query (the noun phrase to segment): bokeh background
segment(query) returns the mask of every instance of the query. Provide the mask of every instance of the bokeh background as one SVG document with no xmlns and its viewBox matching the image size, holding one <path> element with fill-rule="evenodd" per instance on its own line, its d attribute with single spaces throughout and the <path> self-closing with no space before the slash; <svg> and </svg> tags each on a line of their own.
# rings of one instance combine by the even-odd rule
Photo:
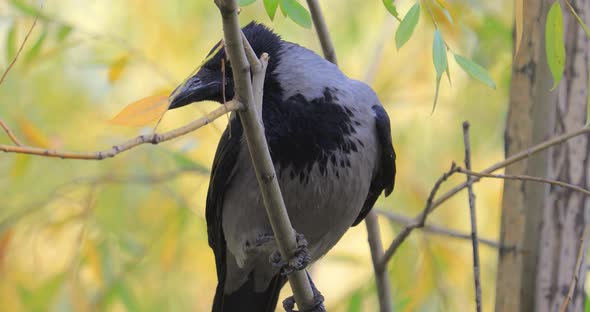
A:
<svg viewBox="0 0 590 312">
<path fill-rule="evenodd" d="M 0 153 L 0 300 L 3 311 L 209 311 L 216 282 L 213 256 L 207 244 L 204 210 L 209 171 L 218 139 L 228 120 L 221 118 L 209 126 L 174 141 L 155 146 L 142 146 L 105 161 L 64 160 Z M 108 120 L 132 101 L 175 88 L 195 68 L 222 35 L 219 13 L 212 1 L 156 0 L 44 1 L 39 20 L 13 69 L 0 87 L 0 116 L 24 142 L 35 146 L 80 151 L 100 151 L 141 133 L 150 133 L 153 127 L 129 128 L 111 125 Z M 436 111 L 431 114 L 436 76 L 432 61 L 433 22 L 424 9 L 413 37 L 399 52 L 394 45 L 394 32 L 398 25 L 379 1 L 349 0 L 325 0 L 321 2 L 343 72 L 355 79 L 373 78 L 371 83 L 390 115 L 398 166 L 396 189 L 391 197 L 378 201 L 377 208 L 411 216 L 421 211 L 434 182 L 453 162 L 463 163 L 462 120 L 470 120 L 474 170 L 481 169 L 503 159 L 503 133 L 509 83 L 512 45 L 512 1 L 446 1 L 453 20 L 451 24 L 433 0 L 421 1 L 430 6 L 452 51 L 470 57 L 487 69 L 498 85 L 495 91 L 470 78 L 449 58 L 452 85 L 444 76 Z M 473 268 L 470 242 L 416 231 L 402 246 L 389 264 L 394 302 L 398 311 L 474 311 Z M 311 269 L 330 311 L 377 311 L 377 301 L 365 227 L 364 223 L 350 230 L 338 245 Z M 0 0 L 0 70 L 7 68 L 39 9 L 39 0 Z M 273 27 L 284 39 L 298 43 L 322 54 L 314 29 L 304 29 L 278 13 L 274 21 L 269 20 L 260 1 L 244 8 L 240 16 L 243 25 L 254 19 Z M 502 182 L 483 181 L 475 186 L 480 236 L 498 240 Z M 427 222 L 467 233 L 470 227 L 466 193 L 461 193 L 438 209 Z M 493 308 L 497 250 L 481 245 L 483 302 L 485 311 Z M 158 130 L 168 130 L 184 124 L 217 106 L 213 103 L 200 103 L 167 113 Z M 380 217 L 384 244 L 389 243 L 401 226 Z M 415 1 L 396 1 L 402 17 Z M 463 181 L 464 177 L 456 177 L 443 186 L 443 191 Z M 9 140 L 1 133 L 0 143 L 9 144 Z M 374 53 L 382 45 L 383 54 Z M 291 291 L 285 288 L 282 299 Z"/>
</svg>

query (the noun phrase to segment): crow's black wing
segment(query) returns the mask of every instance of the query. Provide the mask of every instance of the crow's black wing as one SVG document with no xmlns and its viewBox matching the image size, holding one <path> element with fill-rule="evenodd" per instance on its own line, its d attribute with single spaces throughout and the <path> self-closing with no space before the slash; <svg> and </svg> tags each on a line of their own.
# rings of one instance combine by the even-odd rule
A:
<svg viewBox="0 0 590 312">
<path fill-rule="evenodd" d="M 225 190 L 229 187 L 236 164 L 239 152 L 241 136 L 243 132 L 241 123 L 236 115 L 230 122 L 230 123 L 222 135 L 214 158 L 206 203 L 206 219 L 209 245 L 214 251 L 218 280 L 217 289 L 214 302 L 217 303 L 222 301 L 218 296 L 222 296 L 225 281 L 226 267 L 226 242 L 224 236 L 222 225 L 222 211 L 225 194 Z"/>
<path fill-rule="evenodd" d="M 385 196 L 388 196 L 393 190 L 395 182 L 396 167 L 395 163 L 396 157 L 392 143 L 390 123 L 389 117 L 381 105 L 376 105 L 372 107 L 375 114 L 376 130 L 380 153 L 379 161 L 378 165 L 380 166 L 377 171 L 371 182 L 369 192 L 359 215 L 352 226 L 354 226 L 361 222 L 371 210 L 381 193 L 385 190 Z"/>
</svg>

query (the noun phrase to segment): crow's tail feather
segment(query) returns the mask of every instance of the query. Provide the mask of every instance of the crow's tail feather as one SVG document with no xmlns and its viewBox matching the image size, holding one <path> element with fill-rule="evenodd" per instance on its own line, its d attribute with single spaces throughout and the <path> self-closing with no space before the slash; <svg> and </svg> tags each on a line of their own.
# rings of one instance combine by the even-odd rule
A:
<svg viewBox="0 0 590 312">
<path fill-rule="evenodd" d="M 284 276 L 277 274 L 271 281 L 265 291 L 261 292 L 254 291 L 254 278 L 250 277 L 239 289 L 229 294 L 223 294 L 223 283 L 219 283 L 217 287 L 212 310 L 214 312 L 238 312 L 242 311 L 247 312 L 274 312 L 276 307 L 280 291 L 288 279 Z"/>
</svg>

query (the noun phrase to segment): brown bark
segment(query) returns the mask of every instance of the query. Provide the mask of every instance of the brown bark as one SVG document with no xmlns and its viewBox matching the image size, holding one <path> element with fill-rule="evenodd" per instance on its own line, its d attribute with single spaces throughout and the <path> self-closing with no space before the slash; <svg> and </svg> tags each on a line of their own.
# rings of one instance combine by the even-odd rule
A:
<svg viewBox="0 0 590 312">
<path fill-rule="evenodd" d="M 502 245 L 517 247 L 501 249 L 499 257 L 496 298 L 496 311 L 557 311 L 566 294 L 573 273 L 582 233 L 587 221 L 586 212 L 590 207 L 590 201 L 582 195 L 560 187 L 517 181 L 505 181 L 504 188 L 500 240 Z M 524 5 L 524 27 L 522 44 L 514 60 L 510 103 L 505 134 L 506 152 L 507 156 L 553 136 L 581 127 L 586 123 L 588 72 L 588 39 L 572 15 L 564 8 L 564 29 L 567 55 L 566 68 L 563 79 L 557 89 L 550 93 L 552 79 L 547 64 L 544 39 L 546 15 L 553 1 L 525 0 Z M 583 135 L 520 163 L 507 167 L 506 174 L 525 174 L 559 180 L 587 188 L 590 182 L 589 156 L 590 152 L 589 135 Z M 584 20 L 589 21 L 589 0 L 579 0 L 571 2 Z M 581 311 L 583 304 L 583 291 L 576 291 L 568 311 Z M 577 289 L 583 290 L 583 277 L 578 284 Z"/>
</svg>

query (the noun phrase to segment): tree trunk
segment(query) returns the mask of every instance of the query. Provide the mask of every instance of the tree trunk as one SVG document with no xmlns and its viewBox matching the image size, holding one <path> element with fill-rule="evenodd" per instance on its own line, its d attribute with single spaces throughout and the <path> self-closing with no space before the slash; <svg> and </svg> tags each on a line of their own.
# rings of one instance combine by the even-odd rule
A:
<svg viewBox="0 0 590 312">
<path fill-rule="evenodd" d="M 496 311 L 558 311 L 566 295 L 574 273 L 575 264 L 583 230 L 589 222 L 590 200 L 581 194 L 559 187 L 536 183 L 513 181 L 505 181 L 504 186 L 500 240 L 504 247 L 499 254 L 496 299 Z M 564 29 L 567 59 L 564 76 L 559 86 L 551 93 L 552 80 L 547 64 L 544 39 L 546 15 L 553 0 L 524 0 L 524 28 L 521 46 L 514 60 L 510 102 L 505 135 L 506 155 L 510 155 L 549 138 L 582 127 L 586 122 L 588 87 L 588 39 L 572 14 L 564 7 Z M 525 174 L 568 182 L 586 188 L 590 185 L 590 135 L 580 136 L 507 168 L 505 174 Z M 583 311 L 585 268 L 583 264 L 573 297 L 567 311 Z M 587 25 L 590 20 L 590 0 L 576 0 L 570 2 Z"/>
</svg>

